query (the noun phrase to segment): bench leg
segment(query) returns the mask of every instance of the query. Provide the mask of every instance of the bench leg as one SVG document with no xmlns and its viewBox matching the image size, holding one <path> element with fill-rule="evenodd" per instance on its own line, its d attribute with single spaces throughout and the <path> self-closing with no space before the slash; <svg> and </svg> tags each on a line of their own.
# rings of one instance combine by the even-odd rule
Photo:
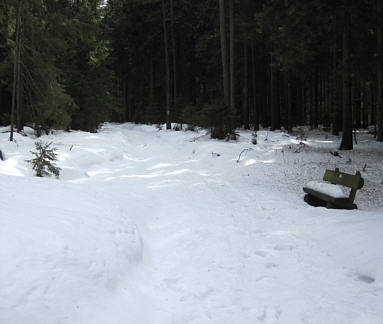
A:
<svg viewBox="0 0 383 324">
<path fill-rule="evenodd" d="M 344 209 L 349 210 L 358 209 L 358 208 L 356 204 L 344 204 L 342 205 L 333 205 L 333 207 L 327 207 L 329 208 L 340 209 Z"/>
<path fill-rule="evenodd" d="M 310 205 L 316 207 L 326 207 L 326 202 L 310 194 L 306 194 L 304 197 L 304 201 Z"/>
<path fill-rule="evenodd" d="M 331 203 L 327 203 L 326 206 L 326 208 L 331 209 L 337 209 L 339 208 L 335 205 Z"/>
</svg>

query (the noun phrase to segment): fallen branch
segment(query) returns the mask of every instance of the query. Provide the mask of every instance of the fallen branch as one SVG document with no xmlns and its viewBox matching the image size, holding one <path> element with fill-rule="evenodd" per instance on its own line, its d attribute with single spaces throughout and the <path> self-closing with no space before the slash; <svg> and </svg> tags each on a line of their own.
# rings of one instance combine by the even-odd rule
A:
<svg viewBox="0 0 383 324">
<path fill-rule="evenodd" d="M 248 153 L 246 152 L 251 151 L 254 149 L 250 148 L 246 148 L 248 149 L 243 149 L 239 155 L 239 156 L 236 162 L 239 163 L 241 159 L 241 157 L 243 153 Z"/>
</svg>

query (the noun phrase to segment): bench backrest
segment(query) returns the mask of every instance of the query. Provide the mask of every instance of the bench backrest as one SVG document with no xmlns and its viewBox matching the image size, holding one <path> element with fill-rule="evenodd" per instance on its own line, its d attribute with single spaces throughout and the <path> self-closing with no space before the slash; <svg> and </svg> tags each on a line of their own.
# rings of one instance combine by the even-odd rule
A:
<svg viewBox="0 0 383 324">
<path fill-rule="evenodd" d="M 358 189 L 362 188 L 364 184 L 364 180 L 361 176 L 361 174 L 358 170 L 355 175 L 340 172 L 338 168 L 334 169 L 336 170 L 326 170 L 323 180 L 330 182 L 333 184 L 337 184 L 345 186 L 351 188 L 349 199 L 350 199 L 352 203 L 354 201 L 357 189 Z"/>
</svg>

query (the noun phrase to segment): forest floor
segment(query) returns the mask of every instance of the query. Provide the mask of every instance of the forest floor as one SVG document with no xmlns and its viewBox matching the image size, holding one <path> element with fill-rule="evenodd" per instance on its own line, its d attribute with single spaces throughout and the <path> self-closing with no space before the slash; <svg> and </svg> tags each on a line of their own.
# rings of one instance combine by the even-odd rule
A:
<svg viewBox="0 0 383 324">
<path fill-rule="evenodd" d="M 341 151 L 335 156 L 340 139 L 321 131 L 306 131 L 307 140 L 302 141 L 283 132 L 258 131 L 258 145 L 251 144 L 252 132 L 240 130 L 240 140 L 231 142 L 212 140 L 203 132 L 180 132 L 160 130 L 153 126 L 104 124 L 98 133 L 72 132 L 59 132 L 39 138 L 58 149 L 58 166 L 62 169 L 60 179 L 35 177 L 27 160 L 31 159 L 36 139 L 30 130 L 26 130 L 27 136 L 16 135 L 16 142 L 9 142 L 6 128 L 0 128 L 0 148 L 6 160 L 0 162 L 0 324 L 229 324 L 284 323 L 339 324 L 381 324 L 383 320 L 383 146 L 365 132 L 357 133 L 358 143 L 353 151 Z M 346 172 L 361 171 L 366 183 L 356 196 L 357 210 L 335 210 L 311 207 L 304 202 L 302 187 L 309 181 L 322 179 L 325 169 L 337 167 Z"/>
</svg>

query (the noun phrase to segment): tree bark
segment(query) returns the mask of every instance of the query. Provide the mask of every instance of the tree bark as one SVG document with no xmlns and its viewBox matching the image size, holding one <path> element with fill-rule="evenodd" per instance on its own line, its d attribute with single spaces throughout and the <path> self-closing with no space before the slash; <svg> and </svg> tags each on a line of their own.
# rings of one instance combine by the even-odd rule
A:
<svg viewBox="0 0 383 324">
<path fill-rule="evenodd" d="M 337 45 L 334 45 L 333 52 L 333 78 L 332 89 L 333 87 L 332 96 L 332 111 L 331 115 L 333 123 L 332 126 L 332 135 L 338 136 L 341 129 L 342 117 L 341 107 L 342 107 L 340 96 L 341 96 L 341 90 L 339 74 L 338 72 L 339 68 L 337 50 Z"/>
<path fill-rule="evenodd" d="M 229 79 L 227 56 L 226 34 L 225 19 L 225 1 L 223 0 L 219 0 L 220 25 L 220 33 L 221 55 L 222 60 L 223 78 L 224 103 L 228 106 L 230 105 L 229 96 Z"/>
<path fill-rule="evenodd" d="M 273 56 L 271 52 L 270 55 L 270 99 L 271 121 L 271 130 L 275 130 L 280 128 L 280 124 L 279 107 L 280 103 L 279 96 L 277 96 L 276 91 L 276 85 L 274 72 L 273 63 Z"/>
<path fill-rule="evenodd" d="M 23 128 L 22 104 L 23 102 L 23 86 L 22 69 L 22 65 L 23 37 L 23 28 L 22 23 L 23 19 L 22 15 L 23 13 L 21 12 L 20 24 L 19 31 L 18 61 L 17 74 L 17 87 L 16 91 L 17 95 L 16 104 L 16 110 L 17 132 L 20 133 Z"/>
<path fill-rule="evenodd" d="M 368 103 L 367 86 L 365 81 L 362 81 L 362 93 L 361 100 L 363 121 L 362 126 L 364 129 L 368 127 L 368 109 L 369 105 Z"/>
<path fill-rule="evenodd" d="M 170 114 L 170 69 L 169 62 L 168 43 L 168 39 L 166 21 L 166 17 L 165 0 L 162 0 L 162 20 L 163 24 L 164 44 L 165 65 L 165 69 L 166 97 L 166 129 L 171 129 Z"/>
<path fill-rule="evenodd" d="M 128 89 L 126 77 L 122 80 L 123 102 L 124 104 L 124 110 L 123 117 L 125 122 L 130 121 L 129 118 L 129 111 L 128 94 Z"/>
<path fill-rule="evenodd" d="M 255 46 L 254 41 L 253 39 L 251 44 L 252 66 L 252 73 L 253 101 L 254 129 L 255 131 L 259 130 L 259 110 L 257 104 L 257 93 L 256 78 L 255 59 Z"/>
<path fill-rule="evenodd" d="M 377 141 L 382 142 L 383 140 L 383 112 L 382 83 L 382 78 L 383 58 L 382 29 L 382 25 L 380 21 L 379 21 L 377 33 L 378 60 L 377 74 L 378 82 L 377 105 L 377 122 L 378 126 L 377 133 Z M 382 11 L 381 4 L 381 0 L 377 0 L 377 9 L 379 17 L 380 17 Z"/>
<path fill-rule="evenodd" d="M 343 91 L 343 100 L 342 104 L 343 108 L 342 138 L 340 148 L 340 150 L 353 150 L 352 125 L 352 110 L 350 100 L 350 87 L 349 64 L 349 49 L 348 34 L 349 30 L 348 25 L 348 13 L 345 12 L 344 27 L 342 37 L 342 59 Z"/>
<path fill-rule="evenodd" d="M 244 43 L 244 58 L 243 56 L 244 63 L 243 68 L 244 66 L 244 72 L 243 76 L 244 76 L 243 97 L 243 113 L 244 119 L 243 117 L 244 128 L 246 129 L 250 129 L 249 122 L 248 98 L 248 53 L 247 55 L 248 48 L 246 40 Z"/>
<path fill-rule="evenodd" d="M 229 26 L 230 34 L 230 107 L 232 112 L 235 113 L 235 55 L 234 28 L 234 6 L 233 1 L 235 0 L 229 0 L 229 14 L 230 28 Z"/>
<path fill-rule="evenodd" d="M 301 120 L 301 124 L 306 125 L 306 91 L 305 89 L 306 81 L 303 81 L 301 89 L 301 99 L 302 103 Z"/>
<path fill-rule="evenodd" d="M 178 113 L 177 98 L 177 67 L 176 46 L 175 36 L 174 19 L 174 5 L 173 0 L 170 0 L 170 5 L 171 25 L 171 41 L 172 45 L 173 73 L 173 110 L 176 114 Z"/>
<path fill-rule="evenodd" d="M 20 0 L 17 3 L 16 26 L 16 44 L 14 60 L 13 78 L 12 93 L 11 115 L 10 118 L 10 136 L 9 140 L 13 142 L 14 124 L 14 118 L 16 107 L 16 103 L 18 95 L 17 96 L 18 91 L 17 87 L 18 87 L 17 81 L 19 80 L 19 72 L 20 44 L 20 40 L 21 18 L 21 5 L 22 1 Z"/>
<path fill-rule="evenodd" d="M 291 78 L 289 73 L 287 76 L 287 125 L 288 131 L 291 135 L 293 126 L 292 105 L 292 95 Z"/>
<path fill-rule="evenodd" d="M 149 99 L 148 106 L 149 114 L 151 114 L 153 113 L 154 105 L 154 67 L 153 60 L 151 57 L 150 61 L 150 65 L 149 88 Z"/>
<path fill-rule="evenodd" d="M 313 121 L 312 126 L 314 129 L 318 128 L 318 121 L 319 111 L 318 106 L 319 108 L 318 100 L 319 102 L 318 89 L 318 73 L 319 72 L 315 71 L 313 83 L 313 97 L 314 95 L 313 102 Z"/>
</svg>

